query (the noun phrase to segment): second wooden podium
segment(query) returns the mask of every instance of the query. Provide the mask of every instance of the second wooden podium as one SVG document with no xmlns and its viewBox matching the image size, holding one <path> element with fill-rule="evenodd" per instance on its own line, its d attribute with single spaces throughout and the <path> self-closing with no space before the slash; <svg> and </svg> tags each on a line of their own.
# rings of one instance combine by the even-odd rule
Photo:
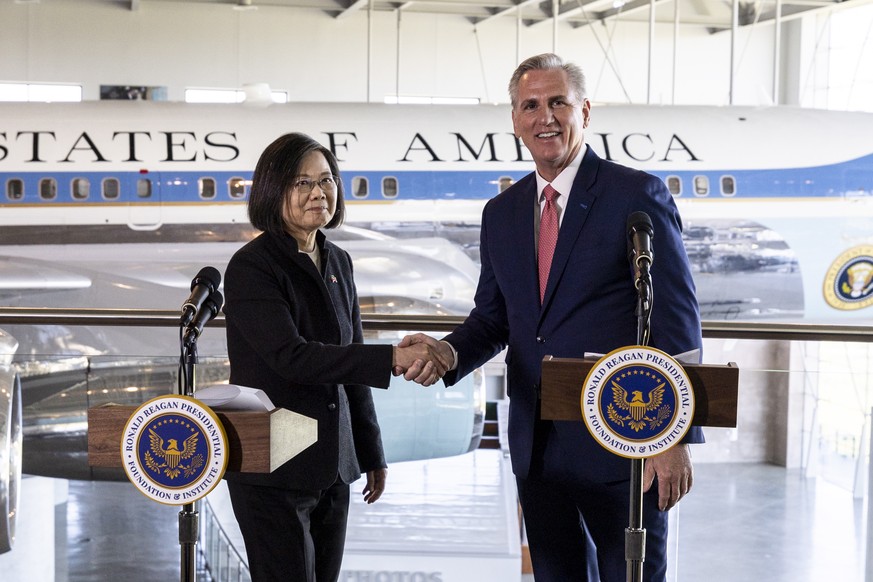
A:
<svg viewBox="0 0 873 582">
<path fill-rule="evenodd" d="M 692 424 L 696 426 L 725 427 L 737 427 L 737 406 L 739 370 L 735 362 L 724 365 L 684 364 L 682 366 L 692 384 L 695 398 L 695 410 Z M 554 358 L 546 355 L 542 363 L 542 401 L 541 418 L 545 420 L 582 421 L 580 398 L 586 377 L 591 368 L 597 363 L 597 359 Z"/>
</svg>

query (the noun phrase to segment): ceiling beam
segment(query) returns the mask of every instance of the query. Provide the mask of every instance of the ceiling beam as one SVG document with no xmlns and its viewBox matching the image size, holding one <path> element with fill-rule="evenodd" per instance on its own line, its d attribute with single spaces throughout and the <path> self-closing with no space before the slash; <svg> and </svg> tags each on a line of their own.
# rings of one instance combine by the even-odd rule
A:
<svg viewBox="0 0 873 582">
<path fill-rule="evenodd" d="M 335 18 L 338 20 L 345 17 L 349 15 L 357 12 L 368 5 L 369 0 L 355 0 L 347 7 L 342 11 L 337 14 Z"/>
<path fill-rule="evenodd" d="M 519 11 L 523 8 L 534 4 L 538 4 L 543 0 L 523 0 L 515 5 L 498 11 L 491 15 L 475 22 L 477 26 L 486 22 L 505 16 L 513 14 Z M 595 0 L 586 0 L 587 3 Z"/>
<path fill-rule="evenodd" d="M 618 7 L 614 7 L 594 13 L 593 18 L 592 15 L 585 12 L 584 5 L 574 6 L 569 6 L 559 12 L 558 19 L 565 20 L 582 15 L 582 20 L 575 20 L 584 23 L 580 27 L 597 21 L 604 21 L 611 18 L 622 18 L 633 15 L 633 13 L 645 10 L 647 14 L 651 6 L 650 0 L 633 0 Z M 675 0 L 655 0 L 655 6 L 663 3 L 667 1 L 673 2 Z M 647 15 L 642 20 L 648 21 L 648 15 Z"/>
</svg>

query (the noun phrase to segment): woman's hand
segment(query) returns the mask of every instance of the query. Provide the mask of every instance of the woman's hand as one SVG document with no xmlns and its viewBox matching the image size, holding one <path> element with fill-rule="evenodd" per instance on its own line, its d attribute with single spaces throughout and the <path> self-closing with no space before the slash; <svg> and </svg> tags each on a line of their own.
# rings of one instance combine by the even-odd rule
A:
<svg viewBox="0 0 873 582">
<path fill-rule="evenodd" d="M 383 468 L 366 472 L 367 482 L 362 492 L 365 502 L 369 504 L 373 503 L 379 499 L 384 491 L 387 475 L 387 469 Z"/>
</svg>

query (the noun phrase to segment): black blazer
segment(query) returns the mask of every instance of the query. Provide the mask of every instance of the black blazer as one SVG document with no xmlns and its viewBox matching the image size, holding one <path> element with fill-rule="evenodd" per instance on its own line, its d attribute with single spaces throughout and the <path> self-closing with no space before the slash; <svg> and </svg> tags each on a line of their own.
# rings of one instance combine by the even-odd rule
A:
<svg viewBox="0 0 873 582">
<path fill-rule="evenodd" d="M 391 379 L 392 345 L 363 345 L 363 335 L 351 259 L 346 252 L 326 240 L 323 232 L 316 233 L 324 272 L 320 274 L 309 257 L 299 252 L 296 240 L 289 235 L 281 236 L 263 233 L 237 251 L 227 266 L 224 284 L 230 383 L 263 389 L 277 407 L 285 408 L 318 420 L 318 441 L 270 474 L 227 473 L 225 478 L 255 484 L 294 489 L 325 489 L 339 478 L 347 484 L 359 478 L 362 472 L 386 467 L 370 386 L 387 388 Z"/>
</svg>

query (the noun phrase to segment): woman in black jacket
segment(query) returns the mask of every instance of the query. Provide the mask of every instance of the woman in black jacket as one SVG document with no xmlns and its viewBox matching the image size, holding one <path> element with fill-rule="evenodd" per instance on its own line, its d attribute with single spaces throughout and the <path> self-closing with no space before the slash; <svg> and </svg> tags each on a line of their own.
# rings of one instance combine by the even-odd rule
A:
<svg viewBox="0 0 873 582">
<path fill-rule="evenodd" d="M 407 348 L 364 344 L 352 263 L 347 253 L 326 240 L 320 229 L 340 226 L 344 216 L 343 189 L 336 160 L 331 152 L 306 135 L 294 133 L 280 137 L 264 151 L 255 169 L 248 207 L 250 222 L 263 233 L 236 252 L 227 267 L 224 284 L 230 383 L 263 389 L 275 405 L 318 420 L 318 441 L 270 474 L 227 473 L 226 477 L 234 512 L 244 538 L 253 581 L 329 582 L 339 579 L 349 504 L 349 484 L 365 473 L 364 500 L 375 503 L 384 490 L 387 470 L 370 387 L 387 388 L 392 374 L 427 362 L 419 377 L 432 384 L 445 373 L 445 366 L 423 343 Z"/>
</svg>

